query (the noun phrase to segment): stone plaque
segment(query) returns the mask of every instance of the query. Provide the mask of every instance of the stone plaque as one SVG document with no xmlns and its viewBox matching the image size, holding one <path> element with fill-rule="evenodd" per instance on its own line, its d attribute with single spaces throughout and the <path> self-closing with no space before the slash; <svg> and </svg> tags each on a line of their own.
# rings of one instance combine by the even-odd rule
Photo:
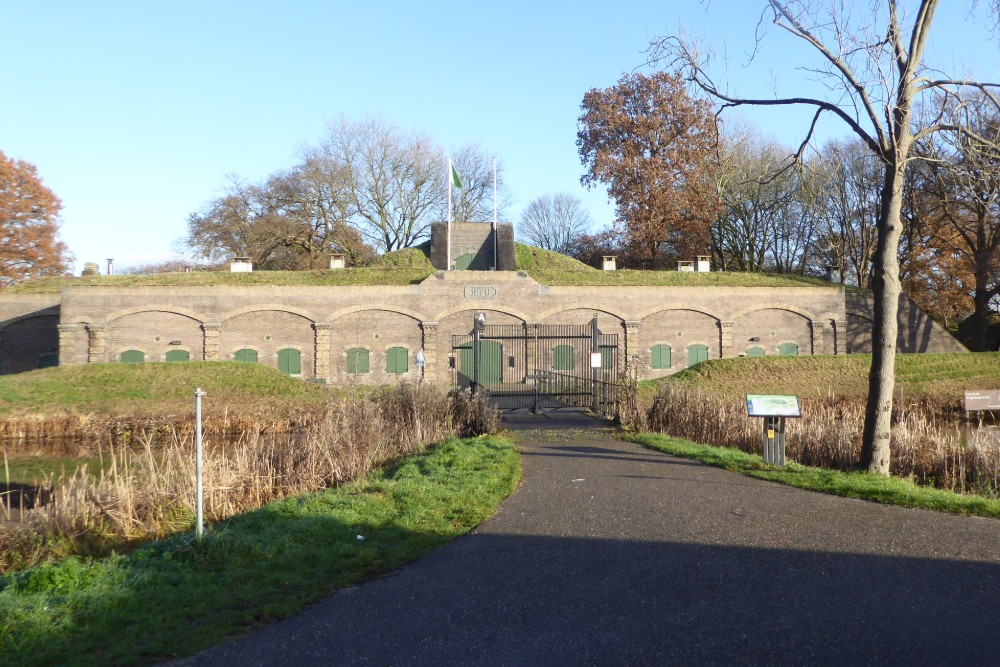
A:
<svg viewBox="0 0 1000 667">
<path fill-rule="evenodd" d="M 466 299 L 495 299 L 498 295 L 498 289 L 494 286 L 481 286 L 467 285 L 464 289 L 464 295 Z"/>
</svg>

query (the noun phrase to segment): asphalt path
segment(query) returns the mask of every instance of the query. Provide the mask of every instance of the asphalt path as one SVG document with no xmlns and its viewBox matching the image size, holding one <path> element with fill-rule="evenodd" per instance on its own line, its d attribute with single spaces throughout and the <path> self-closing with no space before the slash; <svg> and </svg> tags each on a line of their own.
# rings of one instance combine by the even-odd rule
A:
<svg viewBox="0 0 1000 667">
<path fill-rule="evenodd" d="M 947 515 L 811 493 L 738 475 L 622 442 L 578 415 L 510 418 L 510 428 L 520 434 L 524 476 L 520 489 L 502 504 L 497 514 L 468 535 L 385 578 L 337 592 L 300 615 L 209 650 L 180 664 L 212 665 L 516 665 L 825 664 L 1000 665 L 1000 521 Z"/>
</svg>

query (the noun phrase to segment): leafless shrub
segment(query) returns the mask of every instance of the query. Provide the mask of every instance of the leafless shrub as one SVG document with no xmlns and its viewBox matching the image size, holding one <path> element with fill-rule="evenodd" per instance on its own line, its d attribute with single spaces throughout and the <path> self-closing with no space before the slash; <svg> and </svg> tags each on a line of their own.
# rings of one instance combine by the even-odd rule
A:
<svg viewBox="0 0 1000 667">
<path fill-rule="evenodd" d="M 241 430 L 204 438 L 203 479 L 206 521 L 216 522 L 283 497 L 338 485 L 358 478 L 387 463 L 420 450 L 451 435 L 468 436 L 499 430 L 499 413 L 486 403 L 485 397 L 458 393 L 448 394 L 436 388 L 405 385 L 379 396 L 331 402 L 325 413 L 288 428 L 277 429 L 270 423 L 245 423 Z M 8 520 L 0 535 L 0 572 L 28 566 L 41 560 L 75 553 L 94 554 L 191 528 L 195 512 L 194 442 L 191 428 L 172 429 L 167 440 L 158 428 L 153 431 L 137 431 L 125 445 L 107 435 L 98 454 L 110 464 L 97 475 L 82 469 L 43 481 L 54 489 L 53 502 L 21 513 L 19 521 Z"/>
</svg>

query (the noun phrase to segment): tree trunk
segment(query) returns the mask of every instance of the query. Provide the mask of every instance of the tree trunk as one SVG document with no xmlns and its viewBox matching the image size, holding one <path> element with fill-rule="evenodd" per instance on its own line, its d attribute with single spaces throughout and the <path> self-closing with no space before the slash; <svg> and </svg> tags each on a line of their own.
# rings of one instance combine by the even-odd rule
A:
<svg viewBox="0 0 1000 667">
<path fill-rule="evenodd" d="M 898 256 L 898 249 L 902 228 L 901 217 L 904 167 L 898 163 L 888 165 L 881 197 L 878 238 L 870 281 L 875 295 L 872 341 L 872 362 L 869 375 L 869 387 L 861 453 L 861 466 L 870 472 L 883 475 L 889 474 L 891 421 L 894 385 L 894 372 L 898 322 L 898 305 L 900 290 Z"/>
<path fill-rule="evenodd" d="M 975 270 L 974 310 L 970 324 L 970 350 L 976 352 L 987 351 L 987 321 L 989 310 L 990 295 L 988 286 L 989 280 L 989 268 L 987 262 L 977 256 Z"/>
</svg>

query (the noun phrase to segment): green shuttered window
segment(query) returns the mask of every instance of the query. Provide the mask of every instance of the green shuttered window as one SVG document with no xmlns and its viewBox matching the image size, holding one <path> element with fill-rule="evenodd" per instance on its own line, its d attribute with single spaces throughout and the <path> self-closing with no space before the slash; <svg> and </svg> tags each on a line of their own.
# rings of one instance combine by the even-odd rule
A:
<svg viewBox="0 0 1000 667">
<path fill-rule="evenodd" d="M 404 347 L 393 347 L 386 351 L 386 372 L 392 374 L 404 374 L 408 372 L 408 349 Z"/>
<path fill-rule="evenodd" d="M 657 370 L 667 370 L 671 368 L 672 364 L 672 350 L 670 346 L 663 344 L 659 344 L 652 347 L 651 351 L 652 361 L 652 369 Z"/>
<path fill-rule="evenodd" d="M 257 363 L 258 359 L 257 351 L 250 349 L 242 349 L 234 352 L 234 360 L 237 361 L 249 363 Z"/>
<path fill-rule="evenodd" d="M 170 350 L 166 352 L 164 359 L 168 362 L 186 362 L 190 360 L 190 355 L 188 351 L 182 350 Z"/>
<path fill-rule="evenodd" d="M 779 356 L 797 356 L 799 351 L 798 346 L 794 343 L 784 343 L 779 346 Z"/>
<path fill-rule="evenodd" d="M 707 346 L 700 344 L 694 344 L 687 347 L 688 355 L 688 365 L 689 367 L 701 362 L 708 360 L 708 350 Z"/>
<path fill-rule="evenodd" d="M 369 351 L 364 348 L 352 348 L 347 350 L 346 357 L 346 372 L 349 374 L 365 374 L 369 372 Z"/>
<path fill-rule="evenodd" d="M 143 352 L 136 350 L 129 350 L 122 353 L 119 360 L 123 363 L 144 363 L 145 360 Z"/>
<path fill-rule="evenodd" d="M 288 348 L 278 351 L 278 366 L 279 370 L 287 374 L 294 375 L 300 374 L 301 370 L 301 354 L 299 350 L 291 348 Z"/>
</svg>

